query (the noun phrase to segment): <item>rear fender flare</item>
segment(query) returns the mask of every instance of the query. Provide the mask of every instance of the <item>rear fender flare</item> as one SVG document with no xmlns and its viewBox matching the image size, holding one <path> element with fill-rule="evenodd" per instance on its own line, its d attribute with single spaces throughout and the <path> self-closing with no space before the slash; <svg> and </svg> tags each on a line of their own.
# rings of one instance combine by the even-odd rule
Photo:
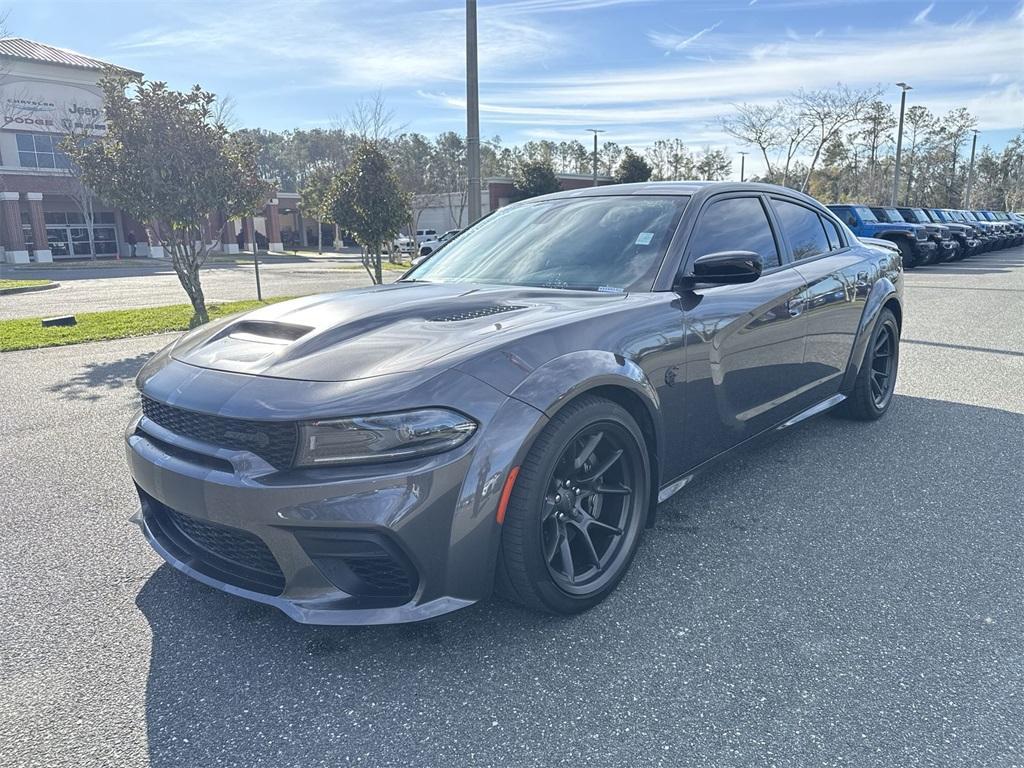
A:
<svg viewBox="0 0 1024 768">
<path fill-rule="evenodd" d="M 894 284 L 887 278 L 881 278 L 874 283 L 868 296 L 859 324 L 844 378 L 841 387 L 841 392 L 846 393 L 852 390 L 864 358 L 866 348 L 882 310 L 888 301 L 894 297 L 899 301 L 899 294 Z"/>
</svg>

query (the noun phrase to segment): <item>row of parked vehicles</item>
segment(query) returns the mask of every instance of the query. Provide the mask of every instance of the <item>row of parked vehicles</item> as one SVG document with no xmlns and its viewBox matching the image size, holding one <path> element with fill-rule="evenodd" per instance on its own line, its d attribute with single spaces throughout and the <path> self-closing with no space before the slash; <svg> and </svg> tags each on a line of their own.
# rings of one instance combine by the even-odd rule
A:
<svg viewBox="0 0 1024 768">
<path fill-rule="evenodd" d="M 1009 212 L 982 210 L 964 210 L 932 208 L 887 207 L 849 204 L 834 204 L 827 206 L 847 224 L 858 237 L 888 241 L 898 247 L 905 269 L 942 262 L 960 260 L 979 253 L 1021 245 L 1024 241 L 1024 215 Z"/>
</svg>

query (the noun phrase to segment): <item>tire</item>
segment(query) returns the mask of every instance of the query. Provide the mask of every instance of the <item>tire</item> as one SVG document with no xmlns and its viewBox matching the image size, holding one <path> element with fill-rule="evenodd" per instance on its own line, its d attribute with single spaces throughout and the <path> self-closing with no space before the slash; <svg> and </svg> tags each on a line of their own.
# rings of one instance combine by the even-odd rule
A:
<svg viewBox="0 0 1024 768">
<path fill-rule="evenodd" d="M 864 421 L 872 421 L 881 418 L 888 410 L 891 405 L 898 371 L 899 353 L 899 326 L 892 311 L 884 308 L 876 322 L 852 391 L 846 400 L 836 410 L 837 414 L 852 419 Z M 883 374 L 879 371 L 879 364 L 886 359 L 889 365 L 887 373 Z M 887 358 L 878 356 L 881 345 L 887 346 Z M 878 384 L 884 374 L 884 386 L 879 397 Z"/>
<path fill-rule="evenodd" d="M 643 436 L 633 417 L 618 404 L 595 396 L 583 396 L 558 412 L 536 439 L 518 473 L 503 525 L 496 583 L 498 594 L 531 609 L 565 615 L 580 613 L 600 603 L 624 576 L 634 556 L 646 522 L 650 503 L 650 460 Z"/>
<path fill-rule="evenodd" d="M 889 240 L 898 247 L 900 252 L 902 265 L 904 269 L 913 269 L 921 264 L 921 260 L 916 247 L 913 242 L 907 239 L 899 238 Z"/>
</svg>

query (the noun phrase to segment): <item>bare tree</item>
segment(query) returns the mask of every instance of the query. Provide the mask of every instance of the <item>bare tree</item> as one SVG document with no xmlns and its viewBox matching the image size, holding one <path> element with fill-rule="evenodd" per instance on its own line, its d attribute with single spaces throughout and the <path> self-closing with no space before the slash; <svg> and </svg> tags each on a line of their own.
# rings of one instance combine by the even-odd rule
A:
<svg viewBox="0 0 1024 768">
<path fill-rule="evenodd" d="M 815 148 L 801 187 L 801 191 L 806 191 L 823 148 L 834 138 L 842 133 L 847 127 L 860 121 L 870 103 L 881 95 L 881 88 L 854 90 L 842 84 L 837 84 L 835 88 L 810 91 L 801 90 L 796 93 L 793 102 L 805 124 L 811 127 L 811 139 Z"/>
<path fill-rule="evenodd" d="M 785 110 L 783 102 L 767 106 L 758 104 L 733 104 L 735 111 L 733 115 L 720 119 L 719 124 L 722 130 L 745 145 L 756 147 L 761 153 L 769 177 L 776 177 L 776 170 L 773 166 L 771 157 L 779 147 L 785 143 Z M 787 155 L 787 161 L 793 157 L 793 151 Z M 793 149 L 791 141 L 789 149 Z"/>
</svg>

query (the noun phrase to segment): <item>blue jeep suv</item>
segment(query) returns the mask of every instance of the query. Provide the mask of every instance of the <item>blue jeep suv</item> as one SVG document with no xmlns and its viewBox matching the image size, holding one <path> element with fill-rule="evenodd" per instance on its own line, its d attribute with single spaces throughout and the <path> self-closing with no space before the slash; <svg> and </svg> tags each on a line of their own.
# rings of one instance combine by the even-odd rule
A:
<svg viewBox="0 0 1024 768">
<path fill-rule="evenodd" d="M 936 261 L 939 253 L 939 245 L 930 239 L 926 226 L 901 221 L 897 222 L 880 221 L 868 206 L 851 204 L 831 204 L 827 206 L 859 237 L 868 237 L 887 240 L 894 243 L 899 249 L 905 269 Z"/>
</svg>

